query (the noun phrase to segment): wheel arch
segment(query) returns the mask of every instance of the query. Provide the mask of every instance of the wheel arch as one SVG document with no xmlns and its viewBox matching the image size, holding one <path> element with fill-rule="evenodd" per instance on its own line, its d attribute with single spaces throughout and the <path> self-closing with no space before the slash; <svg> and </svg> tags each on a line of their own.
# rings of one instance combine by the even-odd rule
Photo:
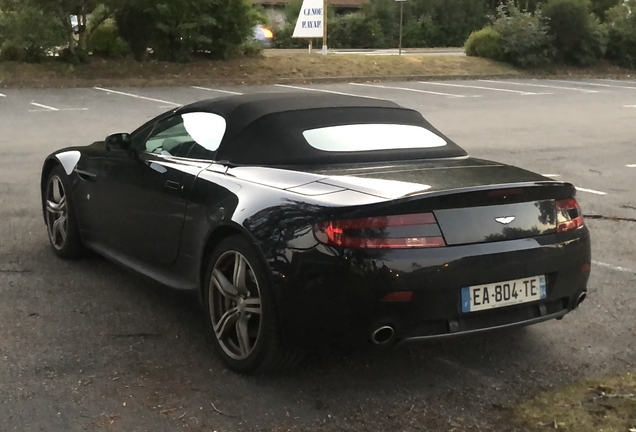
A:
<svg viewBox="0 0 636 432">
<path fill-rule="evenodd" d="M 243 227 L 235 223 L 226 223 L 215 228 L 209 233 L 200 256 L 199 273 L 199 298 L 203 302 L 203 293 L 205 288 L 205 281 L 207 266 L 207 261 L 217 245 L 225 239 L 235 235 L 241 236 L 250 241 L 256 252 L 263 261 L 267 268 L 269 268 L 265 255 L 253 236 Z M 271 283 L 271 274 L 268 275 Z"/>
</svg>

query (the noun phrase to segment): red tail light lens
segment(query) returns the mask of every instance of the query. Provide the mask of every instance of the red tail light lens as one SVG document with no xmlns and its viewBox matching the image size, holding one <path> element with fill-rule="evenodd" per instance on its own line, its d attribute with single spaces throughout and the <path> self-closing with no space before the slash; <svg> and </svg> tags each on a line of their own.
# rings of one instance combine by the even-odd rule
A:
<svg viewBox="0 0 636 432">
<path fill-rule="evenodd" d="M 556 213 L 557 232 L 564 232 L 577 229 L 584 226 L 583 217 L 579 206 L 575 198 L 566 199 L 555 201 Z"/>
<path fill-rule="evenodd" d="M 350 219 L 320 222 L 314 226 L 314 233 L 317 240 L 326 245 L 353 248 L 391 249 L 439 247 L 447 246 L 445 242 L 433 213 L 416 214 Z"/>
</svg>

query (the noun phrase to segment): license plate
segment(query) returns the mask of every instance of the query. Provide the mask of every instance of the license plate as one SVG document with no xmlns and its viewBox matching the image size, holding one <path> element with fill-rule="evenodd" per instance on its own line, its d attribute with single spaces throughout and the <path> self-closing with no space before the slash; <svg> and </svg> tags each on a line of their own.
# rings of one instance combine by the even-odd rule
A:
<svg viewBox="0 0 636 432">
<path fill-rule="evenodd" d="M 462 302 L 462 312 L 466 313 L 524 303 L 544 299 L 547 297 L 546 288 L 545 275 L 532 277 L 489 284 L 487 284 L 464 287 L 461 290 Z"/>
</svg>

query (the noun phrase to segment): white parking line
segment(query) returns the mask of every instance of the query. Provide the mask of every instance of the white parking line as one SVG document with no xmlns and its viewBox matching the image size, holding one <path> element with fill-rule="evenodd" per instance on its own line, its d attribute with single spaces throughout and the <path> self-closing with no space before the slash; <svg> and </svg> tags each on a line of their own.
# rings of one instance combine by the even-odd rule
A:
<svg viewBox="0 0 636 432">
<path fill-rule="evenodd" d="M 278 87 L 294 89 L 298 90 L 311 91 L 343 95 L 347 96 L 360 97 L 374 99 L 382 99 L 377 97 L 367 96 L 363 96 L 355 94 L 341 92 L 328 90 L 310 88 L 294 86 L 288 85 L 276 84 L 274 85 Z"/>
<path fill-rule="evenodd" d="M 616 83 L 620 83 L 635 84 L 636 86 L 636 81 L 632 80 L 625 80 L 607 79 L 596 79 L 594 80 L 601 81 Z"/>
<path fill-rule="evenodd" d="M 599 90 L 592 90 L 576 88 L 568 87 L 556 86 L 552 86 L 543 84 L 525 83 L 514 82 L 508 81 L 486 80 L 478 80 L 484 82 L 502 84 L 506 84 L 523 86 L 527 86 L 543 88 L 548 88 L 555 89 L 576 91 L 586 93 L 599 93 Z"/>
<path fill-rule="evenodd" d="M 515 90 L 496 88 L 479 86 L 444 83 L 436 82 L 420 82 L 418 83 L 422 84 L 431 85 L 446 86 L 464 88 L 468 88 L 486 90 L 504 92 L 513 93 L 523 95 L 536 95 L 553 94 L 551 93 L 539 93 L 527 92 Z"/>
<path fill-rule="evenodd" d="M 632 168 L 636 168 L 636 164 L 630 164 L 626 165 L 626 167 Z"/>
<path fill-rule="evenodd" d="M 604 84 L 575 81 L 561 80 L 552 80 L 554 81 L 572 84 L 594 86 L 608 88 L 620 88 L 636 90 L 636 87 L 630 86 L 623 86 Z"/>
<path fill-rule="evenodd" d="M 147 97 L 119 91 L 97 87 L 94 87 L 95 90 L 126 96 L 131 97 L 138 99 L 146 100 L 160 103 L 172 106 L 180 106 L 182 105 L 168 101 L 152 98 Z"/>
<path fill-rule="evenodd" d="M 213 92 L 217 92 L 235 95 L 242 95 L 243 93 L 236 92 L 224 90 L 210 88 L 197 86 L 191 86 L 191 88 L 207 91 Z"/>
<path fill-rule="evenodd" d="M 32 113 L 41 112 L 56 112 L 75 111 L 87 111 L 90 109 L 86 108 L 60 108 L 62 109 L 57 109 L 53 111 L 49 109 L 36 109 L 30 110 L 28 111 Z"/>
<path fill-rule="evenodd" d="M 605 267 L 618 271 L 626 272 L 631 273 L 636 273 L 636 271 L 628 268 L 613 265 L 593 260 L 592 259 L 592 264 L 600 266 Z"/>
<path fill-rule="evenodd" d="M 386 86 L 382 85 L 376 85 L 356 83 L 348 83 L 351 85 L 368 87 L 395 90 L 407 91 L 420 93 L 437 95 L 452 98 L 457 98 L 472 97 L 465 95 L 453 94 L 438 92 L 422 90 L 409 88 L 399 87 Z M 474 97 L 481 97 L 481 95 L 471 96 Z"/>
<path fill-rule="evenodd" d="M 585 192 L 600 195 L 607 195 L 607 193 L 600 191 L 589 189 L 579 187 L 575 187 L 577 191 Z"/>
<path fill-rule="evenodd" d="M 542 174 L 542 176 L 547 177 L 560 177 L 560 175 L 558 174 Z"/>
<path fill-rule="evenodd" d="M 5 95 L 1 93 L 0 92 L 0 97 L 6 97 L 6 95 Z"/>
<path fill-rule="evenodd" d="M 636 105 L 626 105 L 623 107 L 628 108 L 636 108 Z"/>
<path fill-rule="evenodd" d="M 58 110 L 60 109 L 49 106 L 33 102 L 30 104 L 37 107 L 43 108 L 47 110 L 54 111 L 60 111 Z"/>
</svg>

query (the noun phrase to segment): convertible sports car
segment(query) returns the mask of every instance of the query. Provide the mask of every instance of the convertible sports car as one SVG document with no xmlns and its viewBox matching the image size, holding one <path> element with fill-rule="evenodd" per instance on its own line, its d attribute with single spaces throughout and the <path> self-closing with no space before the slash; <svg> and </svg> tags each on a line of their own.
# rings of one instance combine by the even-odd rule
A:
<svg viewBox="0 0 636 432">
<path fill-rule="evenodd" d="M 334 95 L 298 93 L 267 93 L 202 101 L 166 112 L 129 134 L 116 134 L 86 147 L 65 148 L 47 157 L 41 179 L 43 213 L 53 251 L 62 258 L 76 258 L 89 249 L 172 287 L 199 293 L 216 350 L 231 369 L 241 372 L 267 371 L 297 362 L 307 350 L 370 345 L 395 346 L 409 341 L 433 339 L 561 318 L 584 301 L 591 263 L 590 240 L 572 185 L 508 165 L 469 157 L 465 151 L 429 124 L 418 112 L 381 100 Z"/>
</svg>

